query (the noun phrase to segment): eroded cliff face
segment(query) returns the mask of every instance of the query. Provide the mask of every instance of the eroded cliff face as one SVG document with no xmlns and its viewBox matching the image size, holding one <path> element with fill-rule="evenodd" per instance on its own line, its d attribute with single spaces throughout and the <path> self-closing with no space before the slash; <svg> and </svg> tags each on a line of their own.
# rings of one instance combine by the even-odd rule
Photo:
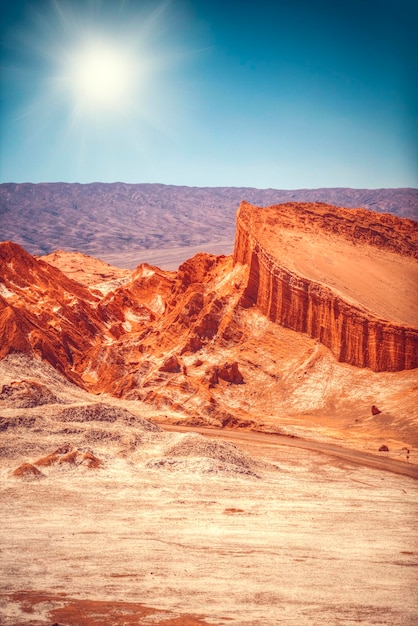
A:
<svg viewBox="0 0 418 626">
<path fill-rule="evenodd" d="M 246 264 L 249 268 L 247 285 L 241 302 L 244 307 L 255 305 L 271 320 L 283 326 L 306 334 L 327 346 L 340 361 L 360 367 L 368 367 L 375 371 L 396 371 L 418 367 L 418 329 L 416 325 L 406 323 L 414 307 L 415 291 L 411 292 L 417 270 L 415 260 L 418 248 L 417 226 L 414 222 L 387 215 L 380 215 L 363 210 L 347 210 L 320 204 L 301 204 L 291 203 L 263 209 L 243 202 L 238 210 L 234 263 Z M 394 266 L 394 281 L 398 272 L 409 273 L 402 293 L 397 290 L 404 276 L 398 276 L 398 281 L 391 285 L 391 277 L 379 272 L 379 260 L 388 267 Z M 314 257 L 318 256 L 322 262 L 331 249 L 333 256 L 328 261 L 333 267 L 331 272 L 323 262 L 319 274 L 315 269 Z M 360 268 L 360 275 L 352 274 L 352 285 L 346 285 L 350 278 L 347 268 L 338 272 L 338 263 Z M 308 250 L 308 257 L 295 264 L 287 250 L 290 247 L 294 254 L 295 245 L 299 247 L 299 257 Z M 360 297 L 356 302 L 352 296 L 358 280 Z M 364 298 L 369 306 L 365 306 L 361 298 L 362 290 L 368 297 Z M 379 302 L 373 303 L 373 289 Z M 382 318 L 381 312 L 387 312 L 388 319 Z M 341 248 L 342 259 L 336 258 Z M 340 273 L 345 275 L 338 281 Z"/>
<path fill-rule="evenodd" d="M 175 274 L 142 263 L 127 282 L 90 285 L 89 259 L 81 259 L 89 282 L 77 283 L 49 264 L 32 257 L 16 244 L 0 243 L 0 360 L 17 352 L 45 360 L 79 386 L 96 393 L 106 393 L 129 400 L 142 401 L 159 411 L 165 419 L 202 425 L 275 429 L 278 421 L 296 415 L 325 413 L 350 424 L 350 428 L 367 427 L 371 405 L 380 407 L 385 425 L 390 421 L 397 433 L 406 420 L 417 420 L 416 371 L 374 373 L 369 369 L 339 364 L 328 348 L 308 335 L 307 321 L 325 344 L 341 341 L 339 358 L 351 362 L 361 355 L 367 325 L 369 356 L 373 348 L 382 357 L 381 345 L 372 345 L 371 334 L 374 322 L 368 311 L 359 307 L 359 303 L 374 302 L 383 290 L 372 288 L 369 282 L 355 285 L 358 293 L 350 292 L 352 301 L 339 293 L 346 283 L 351 288 L 350 275 L 337 264 L 335 248 L 343 247 L 343 256 L 348 252 L 341 237 L 317 250 L 318 232 L 310 239 L 299 227 L 287 232 L 280 223 L 281 239 L 273 238 L 274 214 L 270 225 L 257 224 L 253 232 L 240 227 L 237 242 L 249 264 L 233 263 L 233 258 L 200 254 L 185 262 Z M 402 290 L 411 291 L 407 275 L 415 261 L 407 256 L 381 256 L 379 269 L 393 262 L 402 279 Z M 397 347 L 405 351 L 395 334 L 406 325 L 386 323 L 383 330 L 388 347 L 383 353 L 393 356 Z M 414 313 L 405 303 L 388 310 L 389 303 L 382 298 L 381 309 L 402 320 Z M 369 260 L 376 270 L 375 249 L 365 245 L 360 262 Z M 350 268 L 358 269 L 359 258 L 351 250 Z M 326 273 L 329 285 L 311 277 Z M 279 324 L 279 310 L 289 327 Z M 240 303 L 248 305 L 258 301 L 260 306 L 243 307 Z M 379 273 L 375 273 L 375 282 L 380 285 Z M 306 267 L 312 272 L 308 281 Z"/>
</svg>

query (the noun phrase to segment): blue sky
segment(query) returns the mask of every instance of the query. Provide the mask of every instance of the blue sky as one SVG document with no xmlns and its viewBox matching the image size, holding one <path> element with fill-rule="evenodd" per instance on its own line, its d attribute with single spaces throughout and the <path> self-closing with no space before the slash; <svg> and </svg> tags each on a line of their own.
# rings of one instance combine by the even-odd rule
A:
<svg viewBox="0 0 418 626">
<path fill-rule="evenodd" d="M 118 0 L 28 1 L 2 1 L 0 181 L 5 182 L 151 182 L 197 186 L 246 186 L 289 189 L 325 187 L 418 187 L 418 91 L 417 50 L 418 4 L 415 0 L 285 1 L 208 0 L 136 1 Z"/>
</svg>

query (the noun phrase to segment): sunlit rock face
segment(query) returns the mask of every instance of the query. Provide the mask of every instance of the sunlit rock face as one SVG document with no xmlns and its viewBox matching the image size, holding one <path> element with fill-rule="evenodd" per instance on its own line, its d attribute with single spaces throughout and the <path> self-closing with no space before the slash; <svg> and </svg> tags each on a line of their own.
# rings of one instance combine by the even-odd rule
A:
<svg viewBox="0 0 418 626">
<path fill-rule="evenodd" d="M 32 353 L 46 360 L 75 383 L 80 384 L 81 379 L 78 373 L 84 366 L 86 354 L 97 339 L 105 333 L 105 327 L 97 309 L 99 299 L 98 294 L 69 278 L 58 269 L 41 260 L 37 260 L 16 244 L 4 241 L 0 246 L 0 359 L 13 352 Z"/>
<path fill-rule="evenodd" d="M 125 277 L 85 256 L 65 257 L 64 271 L 30 255 L 15 243 L 0 243 L 0 360 L 12 353 L 24 353 L 46 361 L 85 390 L 148 403 L 162 412 L 180 413 L 188 419 L 215 426 L 249 427 L 261 417 L 273 426 L 278 415 L 298 414 L 315 410 L 348 415 L 368 415 L 374 402 L 394 422 L 414 409 L 416 374 L 405 370 L 418 367 L 418 312 L 415 299 L 418 276 L 416 224 L 411 221 L 358 209 L 347 210 L 321 204 L 289 204 L 260 209 L 244 202 L 239 209 L 234 257 L 199 253 L 181 265 L 177 272 L 169 272 L 143 263 Z M 0 389 L 1 393 L 19 400 L 20 388 Z M 30 389 L 36 397 L 42 392 Z"/>
<path fill-rule="evenodd" d="M 375 371 L 396 371 L 418 367 L 418 334 L 415 296 L 418 276 L 416 259 L 418 248 L 417 226 L 415 222 L 386 214 L 382 215 L 359 209 L 347 210 L 323 204 L 294 203 L 262 208 L 243 202 L 238 211 L 234 263 L 248 265 L 248 281 L 241 302 L 244 307 L 255 305 L 271 320 L 286 327 L 306 334 L 330 348 L 339 361 L 362 367 L 368 367 Z"/>
</svg>

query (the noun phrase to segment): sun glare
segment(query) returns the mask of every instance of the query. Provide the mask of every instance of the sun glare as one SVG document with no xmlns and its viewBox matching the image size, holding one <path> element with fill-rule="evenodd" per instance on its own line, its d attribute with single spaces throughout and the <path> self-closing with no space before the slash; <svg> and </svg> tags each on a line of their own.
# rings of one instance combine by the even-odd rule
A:
<svg viewBox="0 0 418 626">
<path fill-rule="evenodd" d="M 78 109 L 84 111 L 109 111 L 120 112 L 129 107 L 132 96 L 138 82 L 138 70 L 134 57 L 130 55 L 128 51 L 109 43 L 92 41 L 77 49 L 70 57 L 68 67 L 68 76 L 70 88 Z"/>
<path fill-rule="evenodd" d="M 12 77 L 20 73 L 28 79 L 24 83 L 28 93 L 27 105 L 16 113 L 17 118 L 28 121 L 30 136 L 37 137 L 48 128 L 56 127 L 55 139 L 65 142 L 78 138 L 77 145 L 80 155 L 112 138 L 125 138 L 138 150 L 148 136 L 171 135 L 175 127 L 172 121 L 178 96 L 170 70 L 184 54 L 177 47 L 171 48 L 176 12 L 168 0 L 139 3 L 128 0 L 85 0 L 78 2 L 67 0 L 45 0 L 45 11 L 34 6 L 28 13 L 27 20 L 10 40 L 10 44 L 22 51 L 22 57 L 16 65 L 7 68 Z M 164 106 L 169 88 L 171 108 Z"/>
</svg>

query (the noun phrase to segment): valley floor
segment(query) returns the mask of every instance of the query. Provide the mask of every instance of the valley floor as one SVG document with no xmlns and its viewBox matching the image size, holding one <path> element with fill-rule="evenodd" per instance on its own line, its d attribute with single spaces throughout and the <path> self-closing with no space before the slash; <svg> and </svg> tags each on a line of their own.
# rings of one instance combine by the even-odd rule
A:
<svg viewBox="0 0 418 626">
<path fill-rule="evenodd" d="M 11 476 L 11 459 L 1 461 L 1 582 L 0 622 L 5 626 L 75 625 L 80 626 L 156 625 L 191 626 L 210 624 L 219 626 L 332 625 L 346 626 L 358 623 L 365 625 L 412 626 L 418 618 L 417 576 L 418 542 L 416 531 L 418 484 L 413 478 L 352 463 L 323 453 L 241 439 L 236 454 L 250 454 L 255 463 L 255 471 L 226 471 L 226 465 L 195 460 L 186 463 L 160 456 L 168 436 L 182 442 L 185 434 L 159 433 L 143 436 L 144 444 L 128 455 L 113 454 L 110 448 L 96 449 L 104 464 L 100 469 L 56 467 L 42 481 L 20 481 Z"/>
</svg>

